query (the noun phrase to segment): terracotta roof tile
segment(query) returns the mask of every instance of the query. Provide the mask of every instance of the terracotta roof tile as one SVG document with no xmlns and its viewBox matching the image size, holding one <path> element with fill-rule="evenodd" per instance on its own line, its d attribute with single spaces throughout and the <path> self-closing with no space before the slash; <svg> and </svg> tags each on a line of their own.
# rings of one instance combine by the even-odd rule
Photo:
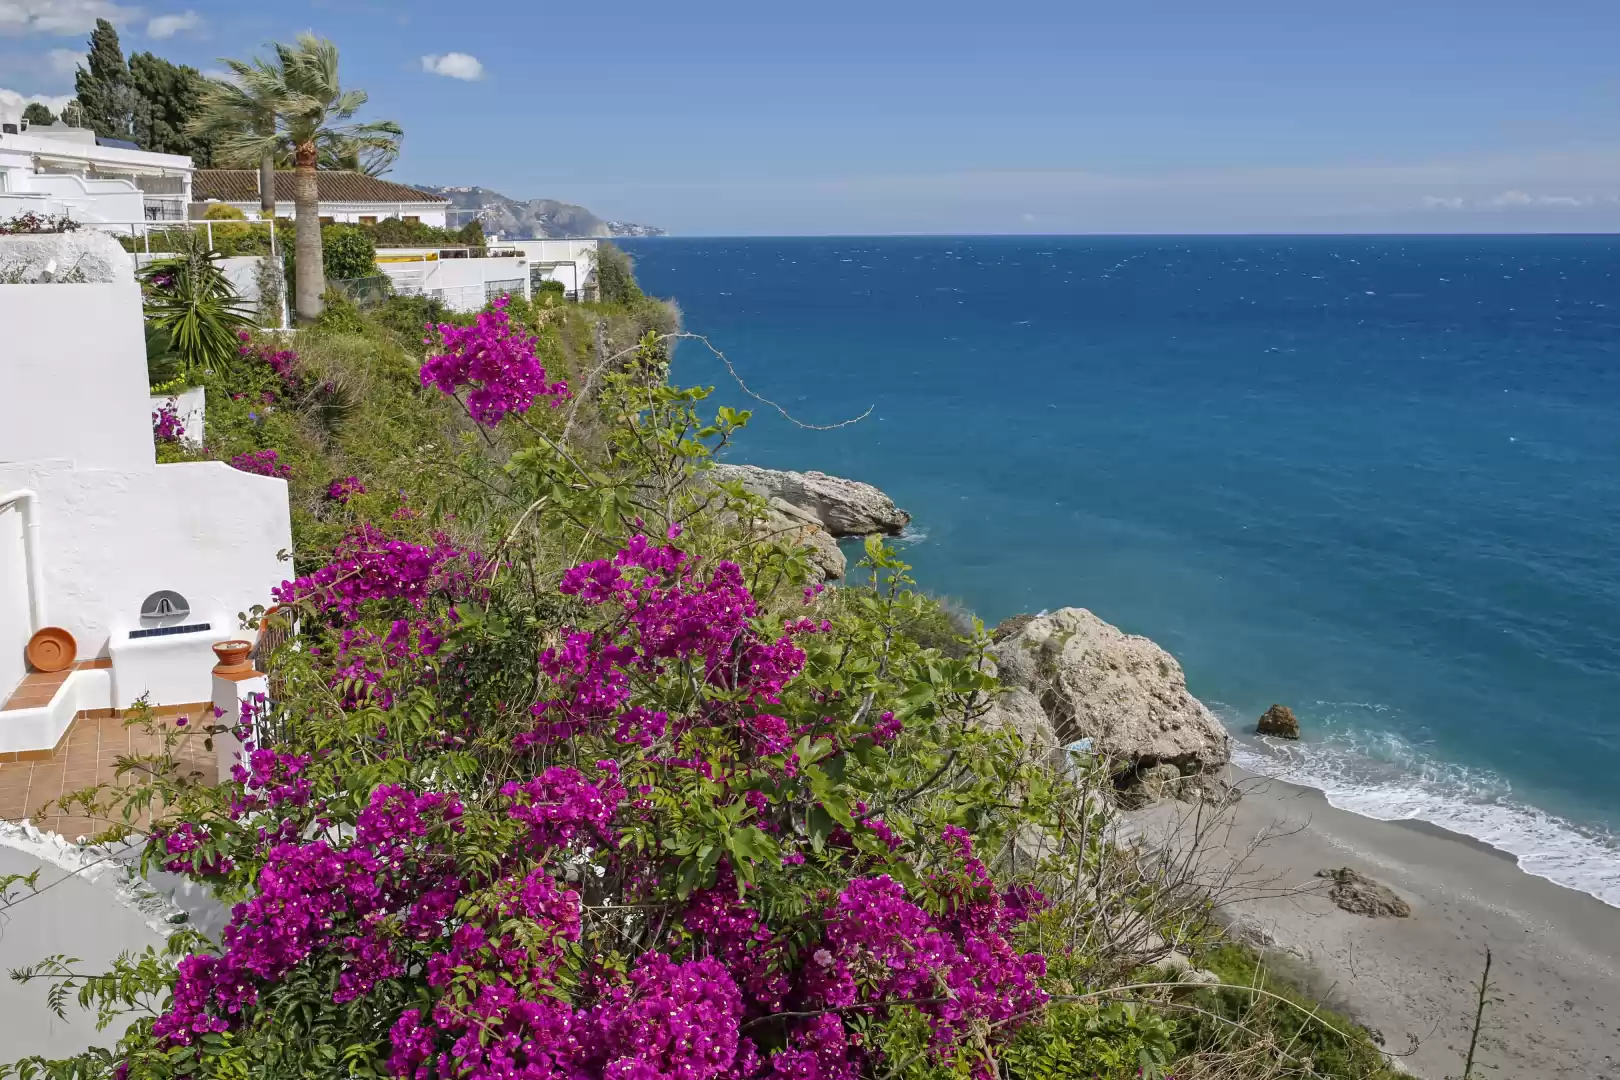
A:
<svg viewBox="0 0 1620 1080">
<path fill-rule="evenodd" d="M 317 173 L 319 199 L 323 202 L 346 203 L 448 203 L 447 198 L 352 171 L 324 170 Z M 257 170 L 221 170 L 199 169 L 193 175 L 192 197 L 195 201 L 256 202 L 259 197 L 259 175 Z M 278 171 L 275 176 L 277 202 L 293 202 L 294 173 Z"/>
</svg>

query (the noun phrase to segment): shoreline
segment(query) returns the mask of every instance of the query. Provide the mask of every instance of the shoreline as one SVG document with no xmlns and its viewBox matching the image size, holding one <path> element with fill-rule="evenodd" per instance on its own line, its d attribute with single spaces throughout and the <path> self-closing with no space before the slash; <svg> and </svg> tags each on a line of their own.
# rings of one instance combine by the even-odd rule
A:
<svg viewBox="0 0 1620 1080">
<path fill-rule="evenodd" d="M 1479 1062 L 1501 1077 L 1580 1077 L 1589 1080 L 1620 1080 L 1620 911 L 1596 897 L 1524 871 L 1513 856 L 1484 842 L 1422 820 L 1383 821 L 1332 806 L 1323 791 L 1232 767 L 1233 785 L 1244 794 L 1212 837 L 1218 850 L 1210 854 L 1266 888 L 1222 907 L 1229 930 L 1293 972 L 1308 991 L 1378 1033 L 1399 1065 L 1427 1080 L 1459 1074 L 1473 1018 L 1486 947 L 1493 953 L 1491 997 L 1480 1039 Z M 1410 918 L 1372 918 L 1343 911 L 1329 899 L 1316 871 L 1347 866 L 1395 890 L 1413 908 Z M 1176 811 L 1160 809 L 1138 819 L 1153 832 L 1169 827 Z"/>
</svg>

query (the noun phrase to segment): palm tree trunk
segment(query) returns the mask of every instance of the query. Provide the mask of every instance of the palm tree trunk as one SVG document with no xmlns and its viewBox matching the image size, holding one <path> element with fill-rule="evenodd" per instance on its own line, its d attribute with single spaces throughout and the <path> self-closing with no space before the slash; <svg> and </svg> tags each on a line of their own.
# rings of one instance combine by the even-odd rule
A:
<svg viewBox="0 0 1620 1080">
<path fill-rule="evenodd" d="M 275 159 L 273 150 L 266 150 L 262 156 L 259 171 L 260 205 L 261 220 L 267 221 L 273 219 L 276 205 L 275 180 Z"/>
<path fill-rule="evenodd" d="M 295 299 L 299 321 L 308 322 L 318 317 L 323 309 L 322 300 L 325 286 L 316 165 L 317 154 L 313 142 L 297 146 L 295 160 L 295 244 L 296 260 Z"/>
</svg>

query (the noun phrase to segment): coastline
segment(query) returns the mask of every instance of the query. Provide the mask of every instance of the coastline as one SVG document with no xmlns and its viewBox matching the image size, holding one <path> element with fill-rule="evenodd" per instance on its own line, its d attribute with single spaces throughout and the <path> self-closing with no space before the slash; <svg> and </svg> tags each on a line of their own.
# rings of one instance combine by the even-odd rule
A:
<svg viewBox="0 0 1620 1080">
<path fill-rule="evenodd" d="M 1232 779 L 1243 795 L 1215 834 L 1219 849 L 1213 857 L 1241 864 L 1245 879 L 1268 882 L 1261 895 L 1232 903 L 1223 909 L 1232 933 L 1265 951 L 1275 966 L 1327 1002 L 1380 1034 L 1399 1065 L 1428 1080 L 1461 1074 L 1487 946 L 1493 953 L 1491 998 L 1481 1035 L 1476 1075 L 1620 1080 L 1620 908 L 1521 870 L 1513 856 L 1476 839 L 1421 821 L 1385 822 L 1333 807 L 1321 791 L 1232 768 Z M 1371 918 L 1343 911 L 1329 899 L 1317 870 L 1347 866 L 1395 890 L 1413 909 L 1410 918 Z M 1143 825 L 1163 828 L 1175 815 L 1163 810 L 1143 816 Z"/>
</svg>

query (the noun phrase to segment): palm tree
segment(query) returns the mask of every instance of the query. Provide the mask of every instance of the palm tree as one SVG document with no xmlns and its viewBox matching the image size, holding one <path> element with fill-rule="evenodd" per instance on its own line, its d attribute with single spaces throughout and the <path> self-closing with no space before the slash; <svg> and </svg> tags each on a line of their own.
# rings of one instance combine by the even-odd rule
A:
<svg viewBox="0 0 1620 1080">
<path fill-rule="evenodd" d="M 396 153 L 402 129 L 391 120 L 357 124 L 348 122 L 369 98 L 364 91 L 342 89 L 338 73 L 338 51 L 334 43 L 305 32 L 298 37 L 295 45 L 276 44 L 274 62 L 255 61 L 250 67 L 256 87 L 274 106 L 275 124 L 271 132 L 240 128 L 223 138 L 219 150 L 238 159 L 272 157 L 282 145 L 291 149 L 294 163 L 295 241 L 295 302 L 300 320 L 309 321 L 320 314 L 325 286 L 317 178 L 320 157 Z M 234 68 L 240 80 L 247 75 Z"/>
<path fill-rule="evenodd" d="M 223 164 L 242 166 L 257 165 L 260 175 L 260 218 L 266 220 L 273 219 L 276 201 L 274 177 L 277 149 L 273 144 L 261 147 L 258 153 L 244 156 L 234 136 L 251 133 L 255 140 L 273 140 L 276 133 L 283 87 L 278 70 L 258 57 L 249 62 L 220 58 L 233 74 L 231 80 L 209 79 L 200 97 L 197 114 L 186 125 L 188 133 L 195 137 L 212 137 L 222 140 L 215 153 Z"/>
</svg>

